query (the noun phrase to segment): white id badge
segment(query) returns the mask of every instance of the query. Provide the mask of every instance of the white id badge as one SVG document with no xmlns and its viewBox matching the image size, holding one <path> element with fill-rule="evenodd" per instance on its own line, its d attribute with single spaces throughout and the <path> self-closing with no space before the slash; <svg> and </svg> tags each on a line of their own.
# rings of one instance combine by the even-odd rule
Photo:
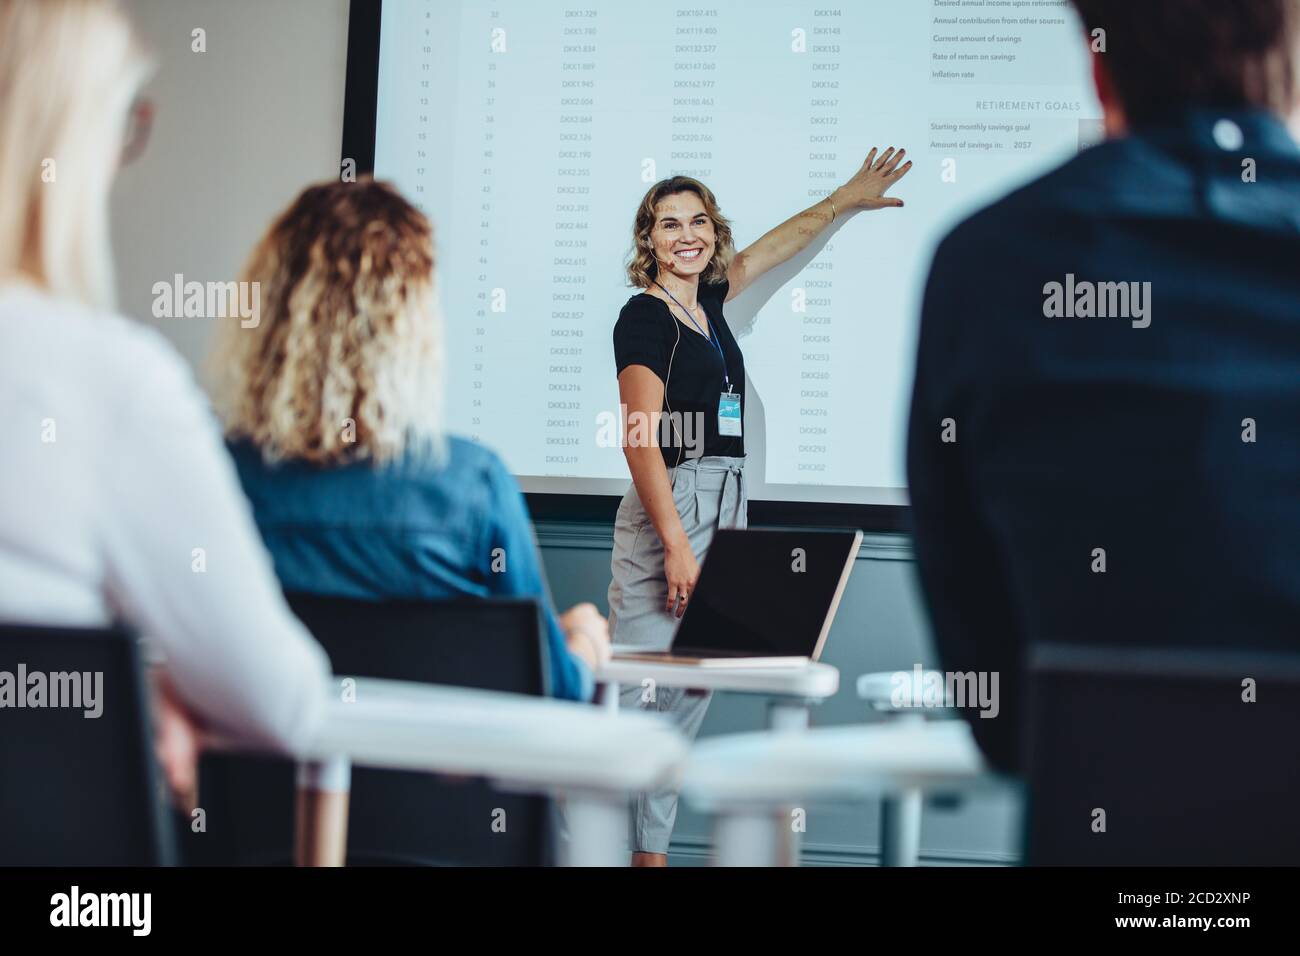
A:
<svg viewBox="0 0 1300 956">
<path fill-rule="evenodd" d="M 741 400 L 739 395 L 729 392 L 723 392 L 720 397 L 718 416 L 718 425 L 719 435 L 725 437 L 740 437 L 742 433 L 742 423 Z"/>
</svg>

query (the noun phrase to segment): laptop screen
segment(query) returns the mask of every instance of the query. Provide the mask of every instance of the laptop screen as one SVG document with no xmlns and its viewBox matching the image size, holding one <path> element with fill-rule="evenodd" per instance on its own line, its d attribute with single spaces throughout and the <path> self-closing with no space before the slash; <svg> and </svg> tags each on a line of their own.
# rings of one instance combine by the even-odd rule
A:
<svg viewBox="0 0 1300 956">
<path fill-rule="evenodd" d="M 712 541 L 695 590 L 673 641 L 674 654 L 769 656 L 813 656 L 838 598 L 842 581 L 856 556 L 861 537 L 859 532 L 813 531 L 719 530 Z"/>
</svg>

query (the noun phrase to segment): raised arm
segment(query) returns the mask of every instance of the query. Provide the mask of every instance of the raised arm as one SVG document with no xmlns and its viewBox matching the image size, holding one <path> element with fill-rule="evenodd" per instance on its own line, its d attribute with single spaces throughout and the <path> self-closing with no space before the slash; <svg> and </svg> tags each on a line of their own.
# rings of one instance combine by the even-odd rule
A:
<svg viewBox="0 0 1300 956">
<path fill-rule="evenodd" d="M 912 162 L 901 163 L 906 151 L 890 147 L 877 160 L 877 150 L 873 148 L 859 170 L 851 179 L 828 196 L 778 225 L 736 255 L 728 270 L 729 291 L 726 299 L 732 299 L 769 270 L 792 258 L 802 250 L 837 218 L 857 211 L 903 206 L 903 200 L 884 196 L 885 192 L 911 169 Z"/>
</svg>

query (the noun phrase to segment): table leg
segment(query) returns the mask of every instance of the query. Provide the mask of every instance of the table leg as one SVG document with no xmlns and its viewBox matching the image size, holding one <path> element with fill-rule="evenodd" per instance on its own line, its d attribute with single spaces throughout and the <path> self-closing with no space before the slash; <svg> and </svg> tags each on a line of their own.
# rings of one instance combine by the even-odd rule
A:
<svg viewBox="0 0 1300 956">
<path fill-rule="evenodd" d="M 768 727 L 772 730 L 806 730 L 810 725 L 810 707 L 807 701 L 774 700 L 769 703 L 768 718 Z"/>
<path fill-rule="evenodd" d="M 608 712 L 616 716 L 619 710 L 620 694 L 620 686 L 618 681 L 607 681 L 600 685 L 600 705 Z"/>
<path fill-rule="evenodd" d="M 562 863 L 570 867 L 608 867 L 627 865 L 628 802 L 625 796 L 596 793 L 573 793 L 564 800 L 564 811 L 570 838 L 563 848 Z"/>
<path fill-rule="evenodd" d="M 807 730 L 810 725 L 810 707 L 807 701 L 777 700 L 769 701 L 768 724 L 770 730 L 800 732 Z M 783 807 L 776 810 L 776 821 L 781 836 L 777 848 L 777 866 L 798 866 L 800 862 L 802 834 L 794 828 L 794 809 L 804 809 L 806 823 L 806 808 Z"/>
<path fill-rule="evenodd" d="M 881 864 L 887 867 L 913 867 L 917 865 L 919 856 L 922 808 L 922 794 L 920 790 L 909 790 L 881 800 Z"/>
<path fill-rule="evenodd" d="M 295 866 L 344 866 L 346 855 L 347 830 L 350 789 L 350 761 L 346 758 L 335 758 L 323 761 L 305 762 L 298 765 L 296 803 Z"/>
<path fill-rule="evenodd" d="M 718 813 L 715 829 L 716 865 L 723 867 L 770 867 L 780 864 L 783 844 L 789 829 L 773 819 L 770 810 L 729 810 Z"/>
</svg>

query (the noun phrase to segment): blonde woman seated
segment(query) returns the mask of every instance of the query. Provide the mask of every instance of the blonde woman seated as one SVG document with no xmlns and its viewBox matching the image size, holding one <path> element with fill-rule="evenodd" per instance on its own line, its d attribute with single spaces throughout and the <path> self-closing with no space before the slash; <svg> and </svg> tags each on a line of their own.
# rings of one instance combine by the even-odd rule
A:
<svg viewBox="0 0 1300 956">
<path fill-rule="evenodd" d="M 182 358 L 157 333 L 117 313 L 115 305 L 108 196 L 119 166 L 143 149 L 149 107 L 138 95 L 152 67 L 118 4 L 101 0 L 0 0 L 0 397 L 0 622 L 90 628 L 123 621 L 142 636 L 165 674 L 156 742 L 166 775 L 178 797 L 193 798 L 197 725 L 267 748 L 292 753 L 310 745 L 325 711 L 329 659 L 287 608 L 203 394 Z M 39 172 L 57 156 L 57 181 L 43 181 Z"/>
<path fill-rule="evenodd" d="M 513 477 L 493 452 L 470 441 L 442 434 L 442 334 L 434 292 L 435 257 L 431 222 L 390 187 L 368 180 L 309 187 L 270 228 L 253 253 L 243 279 L 260 284 L 261 316 L 256 327 L 225 326 L 214 357 L 218 400 L 232 456 L 285 589 L 366 599 L 477 596 L 536 597 L 544 605 L 555 696 L 589 700 L 593 690 L 592 670 L 609 656 L 607 624 L 590 603 L 577 606 L 558 619 L 552 608 L 524 500 Z"/>
</svg>

